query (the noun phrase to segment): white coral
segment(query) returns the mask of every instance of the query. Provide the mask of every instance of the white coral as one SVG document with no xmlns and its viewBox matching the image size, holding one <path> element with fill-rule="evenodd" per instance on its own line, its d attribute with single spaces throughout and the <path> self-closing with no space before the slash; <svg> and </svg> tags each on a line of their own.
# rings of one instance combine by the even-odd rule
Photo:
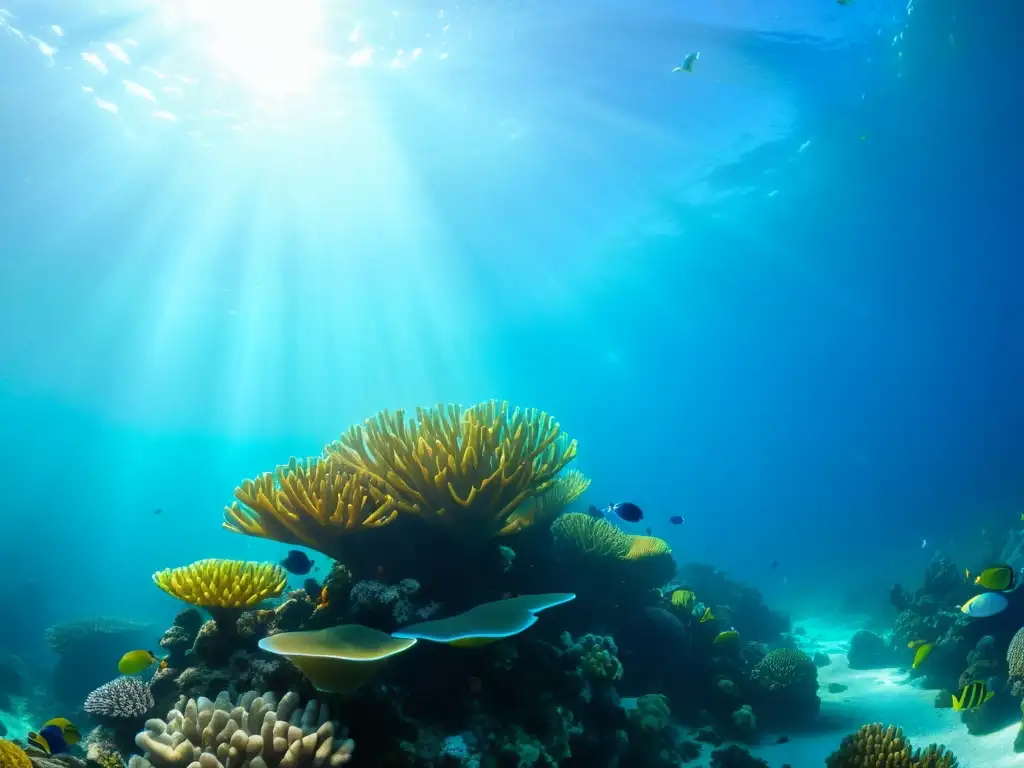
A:
<svg viewBox="0 0 1024 768">
<path fill-rule="evenodd" d="M 314 700 L 303 709 L 298 709 L 299 695 L 289 691 L 278 703 L 273 693 L 268 692 L 260 696 L 253 690 L 241 696 L 237 704 L 233 704 L 227 692 L 221 692 L 215 702 L 203 697 L 185 700 L 183 696 L 165 720 L 151 719 L 146 722 L 144 731 L 136 735 L 136 743 L 145 756 L 132 758 L 128 768 L 335 768 L 350 761 L 355 743 L 336 732 L 336 725 L 330 720 L 327 706 Z"/>
</svg>

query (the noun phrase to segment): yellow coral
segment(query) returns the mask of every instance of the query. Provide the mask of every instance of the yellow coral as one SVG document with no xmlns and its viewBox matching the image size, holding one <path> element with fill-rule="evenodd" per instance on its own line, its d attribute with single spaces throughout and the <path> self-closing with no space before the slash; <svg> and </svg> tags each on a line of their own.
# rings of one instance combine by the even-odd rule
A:
<svg viewBox="0 0 1024 768">
<path fill-rule="evenodd" d="M 584 555 L 625 560 L 630 552 L 630 538 L 614 525 L 605 520 L 592 517 L 582 513 L 567 513 L 556 519 L 551 528 L 552 534 L 566 545 Z"/>
<path fill-rule="evenodd" d="M 515 513 L 515 518 L 520 521 L 520 529 L 536 522 L 552 520 L 564 511 L 570 504 L 581 496 L 591 484 L 591 480 L 578 470 L 573 469 L 559 475 L 545 492 L 525 502 Z"/>
<path fill-rule="evenodd" d="M 338 462 L 324 459 L 313 459 L 303 462 L 293 458 L 289 463 L 254 480 L 246 480 L 234 491 L 238 502 L 225 509 L 224 527 L 231 531 L 276 541 L 310 547 L 331 556 L 338 557 L 342 540 L 354 532 L 384 526 L 394 521 L 398 514 L 399 503 L 367 473 L 351 471 Z"/>
<path fill-rule="evenodd" d="M 456 405 L 431 409 L 416 408 L 415 416 L 407 420 L 404 411 L 384 412 L 351 429 L 325 451 L 353 472 L 365 472 L 394 498 L 400 511 L 413 513 L 429 521 L 448 525 L 467 535 L 504 535 L 516 532 L 533 522 L 513 513 L 525 501 L 548 490 L 561 470 L 576 456 L 576 443 L 564 437 L 558 423 L 548 414 L 531 409 L 509 411 L 508 403 L 492 401 L 465 409 Z"/>
<path fill-rule="evenodd" d="M 552 533 L 583 554 L 626 560 L 639 560 L 672 554 L 668 543 L 657 537 L 626 534 L 610 522 L 581 513 L 567 513 L 559 517 L 552 526 Z"/>
<path fill-rule="evenodd" d="M 942 745 L 931 744 L 923 750 L 915 750 L 904 735 L 902 729 L 892 725 L 886 727 L 878 723 L 863 726 L 855 733 L 845 738 L 838 749 L 826 759 L 826 768 L 958 768 L 957 758 Z"/>
<path fill-rule="evenodd" d="M 0 739 L 0 768 L 32 768 L 32 763 L 25 751 L 12 742 L 4 739 Z"/>
<path fill-rule="evenodd" d="M 628 535 L 629 543 L 629 550 L 624 559 L 631 560 L 637 560 L 671 553 L 670 546 L 663 540 L 654 536 Z"/>
<path fill-rule="evenodd" d="M 277 564 L 218 559 L 206 559 L 181 567 L 159 571 L 152 578 L 159 588 L 176 598 L 192 605 L 209 609 L 244 609 L 257 604 L 263 600 L 281 595 L 287 583 L 287 573 Z"/>
</svg>

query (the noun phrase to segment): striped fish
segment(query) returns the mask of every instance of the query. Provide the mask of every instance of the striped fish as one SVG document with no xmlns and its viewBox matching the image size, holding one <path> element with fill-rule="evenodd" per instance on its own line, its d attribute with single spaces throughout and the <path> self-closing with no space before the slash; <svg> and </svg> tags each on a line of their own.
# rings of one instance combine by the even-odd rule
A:
<svg viewBox="0 0 1024 768">
<path fill-rule="evenodd" d="M 972 710 L 979 707 L 990 699 L 994 694 L 986 685 L 983 681 L 975 681 L 962 688 L 957 694 L 953 694 L 952 705 L 954 710 Z"/>
</svg>

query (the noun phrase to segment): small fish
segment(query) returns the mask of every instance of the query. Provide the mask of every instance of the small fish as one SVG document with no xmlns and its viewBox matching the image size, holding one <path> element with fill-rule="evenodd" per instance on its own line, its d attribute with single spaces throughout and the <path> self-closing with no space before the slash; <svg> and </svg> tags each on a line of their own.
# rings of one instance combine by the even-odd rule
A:
<svg viewBox="0 0 1024 768">
<path fill-rule="evenodd" d="M 776 740 L 776 744 L 784 744 L 790 741 L 788 736 L 781 736 Z"/>
<path fill-rule="evenodd" d="M 669 518 L 669 522 L 673 525 L 682 525 L 685 521 L 684 517 L 678 515 L 674 515 Z"/>
<path fill-rule="evenodd" d="M 28 732 L 27 741 L 47 754 L 55 755 L 68 752 L 71 746 L 81 741 L 81 731 L 65 718 L 54 718 L 45 723 L 39 732 Z"/>
<path fill-rule="evenodd" d="M 673 68 L 671 72 L 684 72 L 691 73 L 693 72 L 693 68 L 700 56 L 700 51 L 690 53 L 685 57 L 681 64 Z"/>
<path fill-rule="evenodd" d="M 917 647 L 912 664 L 912 669 L 917 669 L 929 655 L 933 647 L 931 643 L 924 643 Z"/>
<path fill-rule="evenodd" d="M 1006 597 L 998 592 L 986 592 L 971 598 L 959 607 L 961 612 L 966 615 L 977 618 L 982 618 L 994 616 L 1000 613 L 1008 607 L 1009 603 Z"/>
<path fill-rule="evenodd" d="M 160 671 L 162 671 L 168 668 L 168 662 L 166 657 L 163 659 L 161 659 L 157 669 Z"/>
<path fill-rule="evenodd" d="M 696 596 L 691 590 L 681 589 L 677 589 L 672 592 L 670 600 L 673 607 L 681 607 L 685 609 L 690 609 L 696 601 Z"/>
<path fill-rule="evenodd" d="M 320 594 L 320 600 L 317 609 L 321 609 L 329 607 L 328 591 L 326 586 L 324 586 Z"/>
<path fill-rule="evenodd" d="M 927 539 L 922 539 L 921 548 L 923 549 L 927 547 Z"/>
<path fill-rule="evenodd" d="M 845 6 L 852 4 L 852 0 L 836 0 L 836 3 L 840 5 Z"/>
<path fill-rule="evenodd" d="M 287 555 L 279 564 L 289 572 L 296 575 L 307 575 L 312 568 L 314 563 L 306 554 L 299 550 L 290 550 Z"/>
<path fill-rule="evenodd" d="M 985 569 L 978 574 L 974 581 L 975 584 L 987 589 L 998 591 L 1011 591 L 1015 585 L 1015 571 L 1010 565 L 998 564 Z"/>
<path fill-rule="evenodd" d="M 704 612 L 700 619 L 699 623 L 704 623 L 715 620 L 716 617 L 713 614 L 710 608 L 705 608 Z"/>
<path fill-rule="evenodd" d="M 649 536 L 653 536 L 653 531 L 652 529 L 649 525 L 645 530 L 646 535 Z"/>
<path fill-rule="evenodd" d="M 953 709 L 957 711 L 976 709 L 989 700 L 995 693 L 989 690 L 983 681 L 975 681 L 962 688 L 957 694 L 953 694 L 952 703 Z"/>
<path fill-rule="evenodd" d="M 778 565 L 778 561 L 777 560 L 773 560 L 770 566 L 771 569 L 776 569 Z"/>
<path fill-rule="evenodd" d="M 158 657 L 152 652 L 147 650 L 132 650 L 123 655 L 118 664 L 118 669 L 121 674 L 130 675 L 141 672 L 159 661 Z"/>
<path fill-rule="evenodd" d="M 589 516 L 596 519 L 604 519 L 605 517 L 602 511 L 592 505 L 588 507 L 587 514 Z"/>
<path fill-rule="evenodd" d="M 158 515 L 163 513 L 163 509 L 161 508 L 156 508 L 153 513 Z"/>
<path fill-rule="evenodd" d="M 970 581 L 970 570 L 965 568 L 965 581 Z"/>
<path fill-rule="evenodd" d="M 739 633 L 735 629 L 731 629 L 719 633 L 712 642 L 715 644 L 719 644 L 730 643 L 738 641 L 740 637 Z"/>
<path fill-rule="evenodd" d="M 598 510 L 594 507 L 590 507 L 588 514 L 593 517 L 605 518 L 614 514 L 626 522 L 635 523 L 643 519 L 644 515 L 643 511 L 636 505 L 630 502 L 611 503 L 603 510 Z"/>
</svg>

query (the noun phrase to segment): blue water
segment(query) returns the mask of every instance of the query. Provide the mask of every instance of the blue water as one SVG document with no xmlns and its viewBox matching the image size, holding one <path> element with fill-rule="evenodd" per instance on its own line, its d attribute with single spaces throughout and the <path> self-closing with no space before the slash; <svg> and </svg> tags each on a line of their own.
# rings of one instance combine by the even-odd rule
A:
<svg viewBox="0 0 1024 768">
<path fill-rule="evenodd" d="M 1021 111 L 1012 91 L 1021 63 L 1018 4 L 951 0 L 756 3 L 751 0 L 492 2 L 459 5 L 361 2 L 330 11 L 311 0 L 284 6 L 181 3 L 7 0 L 0 14 L 0 328 L 0 457 L 3 467 L 3 592 L 26 595 L 39 625 L 92 612 L 167 618 L 178 606 L 148 581 L 153 570 L 211 556 L 278 559 L 286 548 L 221 531 L 221 511 L 236 484 L 294 456 L 305 456 L 379 409 L 498 398 L 550 411 L 580 444 L 577 466 L 595 480 L 586 498 L 596 504 L 629 499 L 641 505 L 655 534 L 670 539 L 678 560 L 705 559 L 758 586 L 773 604 L 804 610 L 915 577 L 937 548 L 969 552 L 981 527 L 1010 525 L 1024 506 L 1024 378 L 1020 251 Z M 702 53 L 693 74 L 670 71 L 692 50 Z"/>
</svg>

